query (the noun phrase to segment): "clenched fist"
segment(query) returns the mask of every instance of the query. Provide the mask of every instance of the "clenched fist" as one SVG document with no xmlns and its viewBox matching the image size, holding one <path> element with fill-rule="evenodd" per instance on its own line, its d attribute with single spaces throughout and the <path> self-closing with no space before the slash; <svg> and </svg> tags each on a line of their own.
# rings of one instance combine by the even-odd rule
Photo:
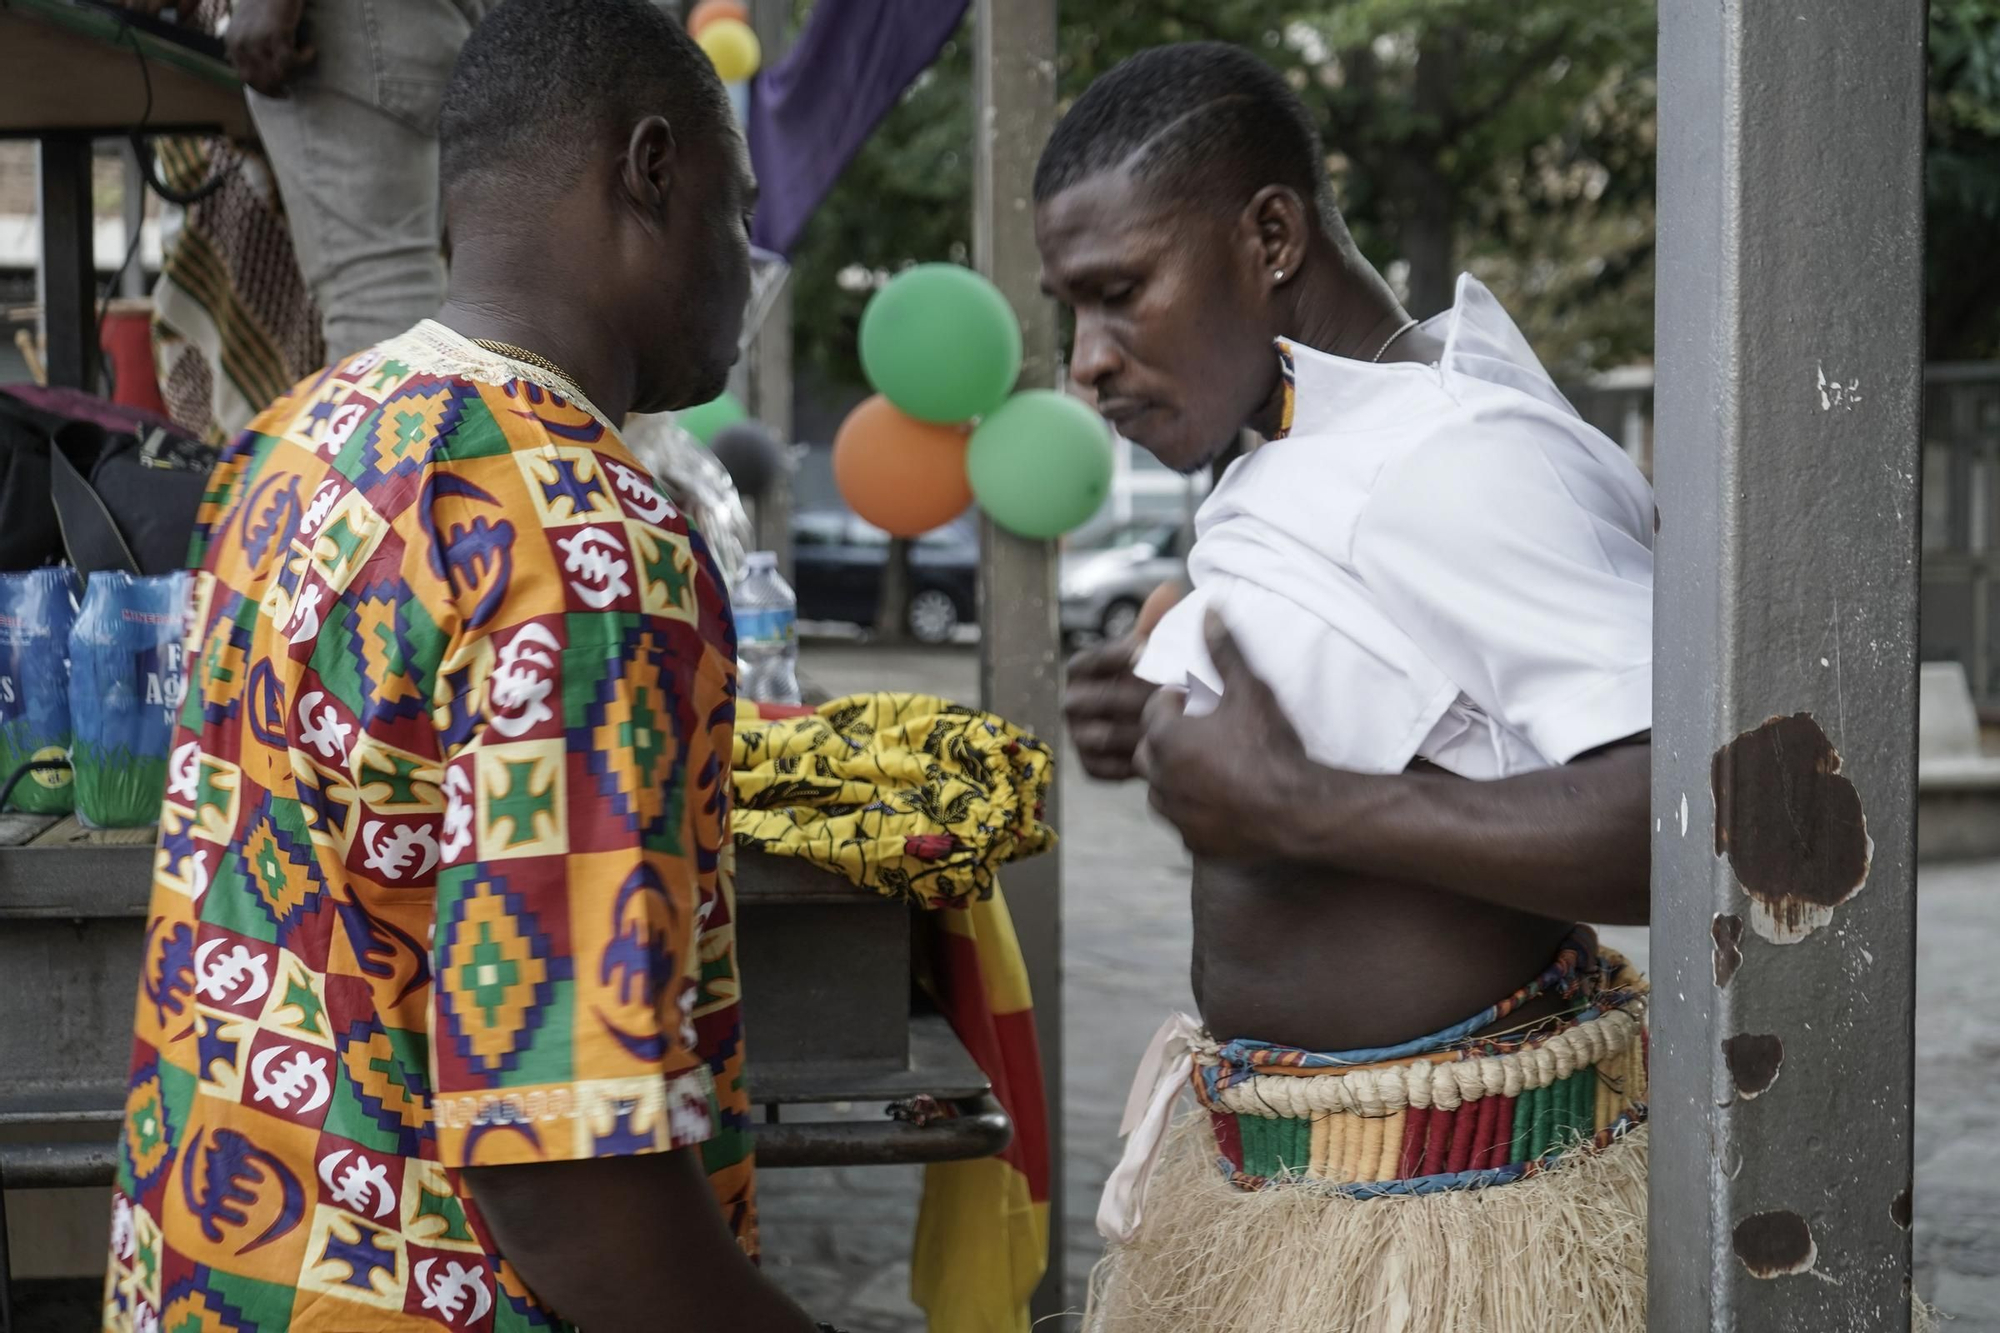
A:
<svg viewBox="0 0 2000 1333">
<path fill-rule="evenodd" d="M 1187 716 L 1185 691 L 1162 689 L 1145 705 L 1134 768 L 1149 783 L 1151 806 L 1176 827 L 1190 851 L 1199 856 L 1233 860 L 1263 860 L 1282 855 L 1284 840 L 1276 835 L 1305 792 L 1312 765 L 1299 738 L 1269 687 L 1256 676 L 1218 616 L 1210 612 L 1207 623 L 1208 648 L 1224 687 L 1215 710 L 1201 716 Z"/>
</svg>

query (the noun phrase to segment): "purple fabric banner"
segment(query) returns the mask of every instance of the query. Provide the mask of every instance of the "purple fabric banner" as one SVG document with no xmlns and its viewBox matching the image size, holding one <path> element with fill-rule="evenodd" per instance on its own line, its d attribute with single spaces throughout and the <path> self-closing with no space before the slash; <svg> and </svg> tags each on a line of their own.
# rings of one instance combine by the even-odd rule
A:
<svg viewBox="0 0 2000 1333">
<path fill-rule="evenodd" d="M 932 62 L 961 21 L 968 0 L 816 0 L 800 38 L 783 60 L 754 78 L 746 137 L 762 193 L 753 222 L 753 242 L 774 252 L 789 255 L 810 216 L 867 137 L 917 75 Z"/>
</svg>

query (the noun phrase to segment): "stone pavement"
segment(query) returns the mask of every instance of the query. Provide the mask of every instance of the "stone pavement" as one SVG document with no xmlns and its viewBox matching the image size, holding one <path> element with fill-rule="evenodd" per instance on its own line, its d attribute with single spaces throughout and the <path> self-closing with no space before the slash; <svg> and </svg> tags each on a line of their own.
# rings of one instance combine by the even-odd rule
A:
<svg viewBox="0 0 2000 1333">
<path fill-rule="evenodd" d="M 2000 862 L 1930 867 L 1921 872 L 1919 893 L 1914 1228 L 1917 1291 L 1953 1318 L 1956 1330 L 2000 1330 L 2000 1107 L 1993 1096 L 2000 1077 L 2000 971 L 1995 965 L 2000 946 Z"/>
<path fill-rule="evenodd" d="M 1098 1247 L 1092 1220 L 1100 1185 L 1116 1160 L 1116 1121 L 1139 1053 L 1169 1006 L 1188 1006 L 1188 861 L 1175 836 L 1150 816 L 1141 789 L 1093 783 L 1066 767 L 1063 794 L 1067 1070 L 1062 1088 L 1068 1115 L 1068 1294 L 1077 1309 Z M 1959 1333 L 2000 1329 L 2000 1102 L 1993 1097 L 2000 1051 L 2000 862 L 1925 869 L 1920 901 L 1915 1227 L 1918 1290 L 1951 1316 Z M 861 1333 L 918 1333 L 922 1316 L 908 1301 L 908 1243 L 921 1181 L 919 1169 L 772 1171 L 763 1175 L 765 1244 L 769 1270 L 815 1314 Z M 810 680 L 836 694 L 881 688 L 926 690 L 965 700 L 976 698 L 976 657 L 969 652 L 901 651 L 812 644 L 802 665 Z M 1606 941 L 1645 964 L 1644 930 L 1605 931 Z"/>
</svg>

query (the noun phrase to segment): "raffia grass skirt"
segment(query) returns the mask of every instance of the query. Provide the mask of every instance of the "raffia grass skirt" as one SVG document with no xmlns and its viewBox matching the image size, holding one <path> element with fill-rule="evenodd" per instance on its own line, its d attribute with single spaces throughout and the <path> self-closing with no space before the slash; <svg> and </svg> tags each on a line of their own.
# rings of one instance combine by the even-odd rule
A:
<svg viewBox="0 0 2000 1333">
<path fill-rule="evenodd" d="M 1216 1142 L 1206 1111 L 1176 1122 L 1146 1192 L 1145 1226 L 1133 1243 L 1114 1244 L 1092 1274 L 1086 1333 L 1163 1333 L 1167 1330 L 1233 1333 L 1633 1333 L 1646 1325 L 1647 1131 L 1643 1124 L 1626 1130 L 1599 1151 L 1572 1151 L 1532 1176 L 1487 1188 L 1359 1199 L 1314 1181 L 1291 1179 L 1257 1190 L 1239 1190 L 1218 1170 Z"/>
</svg>

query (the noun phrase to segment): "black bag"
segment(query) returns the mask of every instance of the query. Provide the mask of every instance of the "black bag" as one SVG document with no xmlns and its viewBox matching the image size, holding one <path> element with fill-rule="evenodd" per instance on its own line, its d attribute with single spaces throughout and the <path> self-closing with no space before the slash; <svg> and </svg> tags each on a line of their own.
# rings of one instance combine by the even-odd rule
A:
<svg viewBox="0 0 2000 1333">
<path fill-rule="evenodd" d="M 181 434 L 160 418 L 70 390 L 18 389 L 0 392 L 0 570 L 20 570 L 65 560 L 81 571 L 122 570 L 139 575 L 155 575 L 185 568 L 195 517 L 218 451 Z"/>
</svg>

